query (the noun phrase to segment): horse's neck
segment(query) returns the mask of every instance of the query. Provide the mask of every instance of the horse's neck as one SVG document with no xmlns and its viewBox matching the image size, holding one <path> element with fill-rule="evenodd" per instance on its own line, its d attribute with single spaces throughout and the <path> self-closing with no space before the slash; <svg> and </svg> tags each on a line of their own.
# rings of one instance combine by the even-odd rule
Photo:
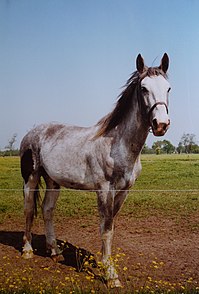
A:
<svg viewBox="0 0 199 294">
<path fill-rule="evenodd" d="M 135 152 L 140 152 L 146 140 L 148 133 L 148 126 L 145 119 L 144 119 L 143 115 L 140 110 L 140 108 L 137 101 L 135 101 L 131 112 L 129 112 L 129 113 L 121 124 L 118 128 L 118 132 L 120 137 L 125 145 L 127 150 L 129 150 L 130 153 Z"/>
</svg>

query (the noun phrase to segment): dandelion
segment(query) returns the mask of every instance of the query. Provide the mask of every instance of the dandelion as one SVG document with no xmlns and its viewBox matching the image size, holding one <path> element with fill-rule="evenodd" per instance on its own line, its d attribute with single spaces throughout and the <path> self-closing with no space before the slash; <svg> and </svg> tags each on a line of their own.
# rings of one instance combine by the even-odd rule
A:
<svg viewBox="0 0 199 294">
<path fill-rule="evenodd" d="M 157 262 L 153 260 L 152 262 L 155 266 L 157 263 Z"/>
<path fill-rule="evenodd" d="M 128 268 L 125 266 L 123 267 L 123 271 L 127 271 Z"/>
<path fill-rule="evenodd" d="M 146 289 L 149 290 L 150 290 L 150 288 L 147 284 Z"/>
<path fill-rule="evenodd" d="M 76 280 L 72 277 L 71 276 L 70 280 L 73 284 L 75 281 Z"/>
<path fill-rule="evenodd" d="M 9 286 L 10 288 L 14 288 L 14 285 L 10 284 Z"/>
<path fill-rule="evenodd" d="M 48 271 L 50 269 L 48 267 L 44 267 L 43 270 Z"/>
<path fill-rule="evenodd" d="M 75 268 L 71 267 L 68 269 L 71 271 L 75 271 Z"/>
<path fill-rule="evenodd" d="M 24 277 L 22 277 L 22 281 L 26 281 L 27 279 Z"/>
</svg>

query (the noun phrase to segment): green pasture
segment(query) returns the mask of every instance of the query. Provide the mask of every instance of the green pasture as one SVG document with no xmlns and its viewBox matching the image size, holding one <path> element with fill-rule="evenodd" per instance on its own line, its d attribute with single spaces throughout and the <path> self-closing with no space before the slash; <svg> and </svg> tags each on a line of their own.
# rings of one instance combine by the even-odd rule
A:
<svg viewBox="0 0 199 294">
<path fill-rule="evenodd" d="M 85 271 L 82 273 L 75 272 L 73 268 L 63 268 L 59 263 L 55 265 L 50 263 L 46 260 L 43 266 L 39 266 L 37 257 L 27 265 L 21 261 L 20 266 L 13 266 L 11 258 L 8 254 L 4 255 L 0 268 L 0 293 L 4 294 L 9 293 L 26 293 L 30 294 L 43 293 L 141 293 L 199 293 L 198 281 L 195 281 L 190 274 L 180 277 L 180 283 L 170 281 L 168 277 L 161 275 L 165 265 L 163 261 L 155 259 L 151 260 L 146 264 L 139 263 L 126 266 L 125 256 L 118 247 L 116 252 L 114 262 L 118 267 L 120 275 L 124 284 L 124 288 L 112 290 L 106 289 L 102 282 L 95 277 L 87 268 L 85 263 Z M 130 192 L 128 198 L 123 207 L 120 213 L 120 217 L 124 216 L 127 218 L 146 218 L 151 215 L 160 216 L 167 218 L 172 218 L 175 222 L 184 223 L 184 218 L 192 219 L 186 228 L 193 232 L 198 231 L 199 225 L 198 221 L 199 209 L 199 155 L 175 155 L 142 155 L 142 163 L 143 169 L 141 175 Z M 23 209 L 23 202 L 22 179 L 20 173 L 20 163 L 18 157 L 0 157 L 0 224 L 5 225 L 11 220 L 19 219 L 24 220 Z M 97 204 L 95 192 L 90 192 L 62 189 L 55 215 L 55 220 L 59 221 L 63 217 L 68 217 L 75 218 L 82 217 L 82 227 L 87 225 L 92 216 L 97 215 Z M 98 264 L 99 278 L 103 273 L 103 268 Z M 16 255 L 13 260 L 18 261 L 20 257 Z M 42 218 L 41 211 L 38 217 Z M 41 191 L 42 197 L 45 191 Z M 43 274 L 47 271 L 49 275 Z M 160 271 L 160 278 L 157 272 Z"/>
<path fill-rule="evenodd" d="M 199 155 L 176 155 L 142 155 L 142 171 L 141 175 L 130 192 L 127 200 L 120 213 L 123 214 L 136 217 L 145 217 L 150 214 L 161 214 L 186 216 L 199 210 Z M 23 202 L 22 179 L 20 173 L 20 163 L 18 157 L 0 157 L 0 222 L 2 222 L 8 217 L 12 215 L 23 216 Z M 85 216 L 97 214 L 97 205 L 95 193 L 90 192 L 62 189 L 58 202 L 55 217 L 64 216 L 72 217 Z"/>
</svg>

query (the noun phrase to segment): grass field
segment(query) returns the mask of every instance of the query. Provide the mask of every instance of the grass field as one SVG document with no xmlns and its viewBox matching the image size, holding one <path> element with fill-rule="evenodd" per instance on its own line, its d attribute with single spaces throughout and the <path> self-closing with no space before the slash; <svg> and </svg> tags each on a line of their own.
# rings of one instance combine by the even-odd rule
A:
<svg viewBox="0 0 199 294">
<path fill-rule="evenodd" d="M 124 285 L 123 289 L 113 291 L 105 289 L 100 281 L 95 281 L 92 274 L 70 271 L 70 267 L 60 264 L 54 265 L 51 260 L 43 255 L 36 254 L 35 260 L 28 262 L 21 259 L 19 245 L 17 245 L 17 251 L 13 249 L 15 240 L 22 240 L 22 231 L 24 218 L 23 211 L 23 202 L 22 179 L 20 173 L 19 157 L 0 157 L 0 224 L 3 241 L 0 245 L 4 251 L 0 253 L 0 278 L 0 293 L 65 293 L 199 293 L 198 256 L 197 246 L 199 227 L 199 155 L 175 155 L 142 155 L 142 172 L 134 187 L 130 191 L 128 198 L 122 209 L 118 220 L 121 237 L 116 238 L 116 243 L 122 245 L 122 250 L 115 247 L 116 253 L 116 259 L 119 259 L 119 271 Z M 76 224 L 73 243 L 82 239 L 82 243 L 85 248 L 91 248 L 95 254 L 95 241 L 97 234 L 93 233 L 97 226 L 96 215 L 98 214 L 96 197 L 95 193 L 90 192 L 62 189 L 55 214 L 55 222 L 61 236 L 67 236 L 67 230 Z M 43 233 L 40 223 L 42 217 L 40 211 L 35 228 L 39 229 L 39 234 Z M 68 226 L 58 225 L 68 221 Z M 127 252 L 126 257 L 122 252 L 123 248 Z M 7 232 L 10 236 L 9 242 L 6 238 Z M 79 237 L 77 232 L 82 233 L 84 237 Z M 93 237 L 93 244 L 88 244 Z M 37 239 L 42 238 L 41 235 L 37 235 Z M 16 227 L 15 221 L 20 227 Z"/>
<path fill-rule="evenodd" d="M 176 213 L 180 215 L 185 215 L 191 213 L 199 208 L 199 155 L 142 155 L 142 165 L 143 167 L 141 175 L 133 188 L 130 192 L 127 201 L 121 211 L 122 214 L 132 214 L 138 217 L 145 216 L 152 213 L 156 213 L 171 214 Z M 0 223 L 10 214 L 23 215 L 23 203 L 22 180 L 20 173 L 19 157 L 5 157 L 0 159 Z M 83 191 L 77 191 L 62 189 L 61 196 L 58 202 L 56 214 L 62 216 L 85 216 L 97 213 L 96 198 L 95 193 L 91 193 Z"/>
</svg>

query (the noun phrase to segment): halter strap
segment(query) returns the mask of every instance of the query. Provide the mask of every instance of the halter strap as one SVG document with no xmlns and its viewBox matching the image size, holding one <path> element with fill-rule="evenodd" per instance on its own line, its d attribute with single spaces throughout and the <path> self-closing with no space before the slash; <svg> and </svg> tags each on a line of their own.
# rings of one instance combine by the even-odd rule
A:
<svg viewBox="0 0 199 294">
<path fill-rule="evenodd" d="M 156 102 L 150 109 L 148 113 L 149 119 L 150 121 L 150 117 L 152 112 L 156 106 L 160 105 L 164 105 L 166 109 L 168 115 L 168 107 L 166 103 L 164 102 L 159 101 L 161 102 Z"/>
</svg>

